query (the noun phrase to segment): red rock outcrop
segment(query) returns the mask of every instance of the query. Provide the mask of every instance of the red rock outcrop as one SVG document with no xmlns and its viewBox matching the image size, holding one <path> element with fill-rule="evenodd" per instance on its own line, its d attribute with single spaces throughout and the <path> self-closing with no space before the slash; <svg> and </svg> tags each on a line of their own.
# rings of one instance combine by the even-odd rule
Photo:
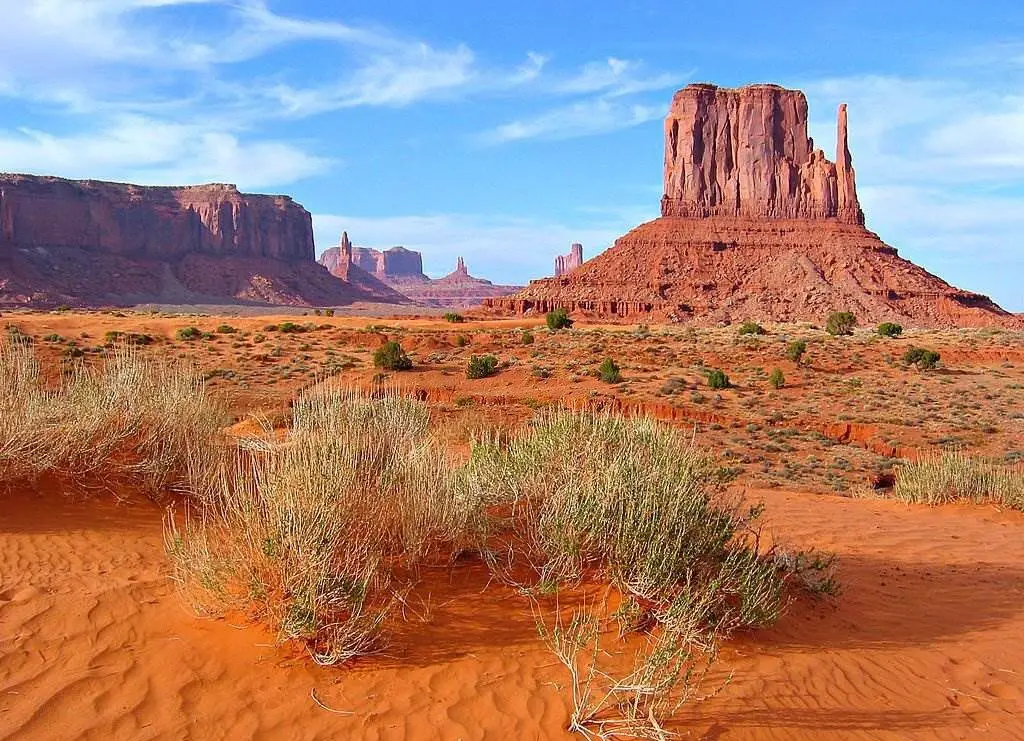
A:
<svg viewBox="0 0 1024 741">
<path fill-rule="evenodd" d="M 77 181 L 26 175 L 0 175 L 0 304 L 120 305 L 147 302 L 176 303 L 251 301 L 305 305 L 339 305 L 356 301 L 403 301 L 401 296 L 381 285 L 381 291 L 340 280 L 316 264 L 311 215 L 290 197 L 243 194 L 233 185 L 216 184 L 182 187 L 152 187 L 95 181 Z"/>
<path fill-rule="evenodd" d="M 581 243 L 572 243 L 570 251 L 567 255 L 558 255 L 555 259 L 555 278 L 564 275 L 579 267 L 583 262 L 583 249 Z"/>
<path fill-rule="evenodd" d="M 458 256 L 456 270 L 441 278 L 431 279 L 422 272 L 422 253 L 397 246 L 384 251 L 368 248 L 352 247 L 345 232 L 339 246 L 325 251 L 318 262 L 339 277 L 347 270 L 350 277 L 360 273 L 376 279 L 415 303 L 442 308 L 458 308 L 478 305 L 485 299 L 512 295 L 523 286 L 494 285 L 491 281 L 471 276 L 463 258 Z M 351 263 L 345 266 L 343 255 L 347 252 Z"/>
<path fill-rule="evenodd" d="M 712 322 L 745 320 L 822 322 L 831 311 L 852 310 L 863 324 L 894 320 L 917 327 L 948 326 L 1018 325 L 1022 321 L 981 295 L 959 290 L 903 258 L 864 226 L 847 139 L 847 108 L 839 107 L 836 162 L 828 161 L 807 136 L 807 104 L 803 93 L 763 84 L 730 91 L 701 83 L 677 92 L 666 120 L 663 216 L 626 233 L 609 249 L 566 275 L 534 281 L 515 296 L 483 302 L 496 311 L 545 312 L 559 307 L 607 318 L 651 315 L 668 319 Z"/>
</svg>

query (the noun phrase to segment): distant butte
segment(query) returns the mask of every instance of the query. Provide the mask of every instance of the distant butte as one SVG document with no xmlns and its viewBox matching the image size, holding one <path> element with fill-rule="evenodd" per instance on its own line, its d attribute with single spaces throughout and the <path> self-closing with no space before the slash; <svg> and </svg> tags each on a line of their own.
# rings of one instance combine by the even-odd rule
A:
<svg viewBox="0 0 1024 741">
<path fill-rule="evenodd" d="M 416 303 L 434 307 L 453 308 L 476 306 L 486 299 L 510 295 L 523 288 L 519 286 L 494 285 L 491 281 L 471 276 L 462 257 L 457 258 L 456 270 L 441 278 L 432 279 L 423 273 L 421 253 L 399 246 L 384 250 L 353 247 L 346 232 L 339 245 L 324 252 L 319 262 L 340 278 L 353 268 L 360 269 Z"/>
<path fill-rule="evenodd" d="M 697 83 L 675 93 L 665 124 L 664 190 L 661 205 L 662 217 L 633 229 L 601 255 L 553 278 L 535 280 L 514 296 L 487 300 L 484 305 L 501 312 L 545 312 L 559 307 L 593 316 L 626 318 L 654 316 L 677 321 L 725 322 L 744 320 L 822 322 L 831 311 L 853 311 L 862 323 L 897 321 L 920 327 L 1007 325 L 1022 321 L 984 296 L 960 290 L 901 257 L 865 227 L 848 140 L 847 107 L 838 108 L 836 159 L 830 162 L 807 135 L 808 107 L 804 93 L 767 84 L 731 89 Z"/>
</svg>

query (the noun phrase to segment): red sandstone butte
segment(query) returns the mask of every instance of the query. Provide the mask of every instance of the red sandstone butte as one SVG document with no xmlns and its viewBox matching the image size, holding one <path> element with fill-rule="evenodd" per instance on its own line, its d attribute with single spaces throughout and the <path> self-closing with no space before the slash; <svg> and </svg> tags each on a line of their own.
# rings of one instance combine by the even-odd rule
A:
<svg viewBox="0 0 1024 741">
<path fill-rule="evenodd" d="M 555 278 L 564 275 L 579 267 L 583 262 L 583 248 L 581 243 L 572 243 L 569 254 L 556 256 L 555 261 Z"/>
<path fill-rule="evenodd" d="M 661 204 L 662 217 L 631 230 L 606 251 L 565 275 L 534 281 L 514 296 L 484 301 L 487 308 L 518 313 L 545 312 L 557 308 L 608 318 L 654 316 L 679 321 L 726 322 L 744 320 L 822 322 L 832 311 L 853 311 L 862 324 L 893 320 L 919 327 L 1019 325 L 1022 319 L 1003 310 L 986 297 L 958 289 L 905 259 L 865 227 L 848 142 L 847 106 L 838 108 L 836 161 L 829 161 L 807 135 L 808 106 L 804 93 L 771 85 L 753 85 L 735 90 L 697 83 L 675 93 L 665 124 L 664 193 Z"/>
<path fill-rule="evenodd" d="M 356 285 L 340 280 L 316 263 L 310 213 L 289 197 L 243 194 L 233 185 L 220 184 L 180 187 L 152 187 L 96 181 L 78 181 L 28 175 L 0 174 L 0 305 L 128 305 L 147 302 L 190 303 L 243 301 L 300 305 L 340 305 L 358 301 L 403 302 L 404 298 L 382 285 Z"/>
<path fill-rule="evenodd" d="M 479 305 L 485 299 L 512 295 L 522 286 L 504 286 L 470 275 L 462 257 L 458 258 L 455 271 L 441 278 L 432 279 L 422 272 L 422 254 L 399 245 L 383 251 L 369 248 L 353 247 L 345 233 L 339 246 L 325 251 L 319 262 L 330 270 L 332 274 L 341 277 L 345 270 L 350 277 L 358 271 L 367 273 L 414 302 L 423 305 L 442 308 L 459 308 Z"/>
</svg>

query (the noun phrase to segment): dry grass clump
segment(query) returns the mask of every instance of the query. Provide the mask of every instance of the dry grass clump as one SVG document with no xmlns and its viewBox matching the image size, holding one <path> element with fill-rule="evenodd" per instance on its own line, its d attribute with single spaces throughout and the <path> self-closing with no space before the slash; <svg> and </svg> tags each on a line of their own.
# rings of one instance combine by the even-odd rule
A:
<svg viewBox="0 0 1024 741">
<path fill-rule="evenodd" d="M 389 393 L 373 399 L 337 388 L 325 388 L 300 397 L 294 405 L 294 423 L 282 444 L 257 439 L 244 444 L 213 490 L 206 493 L 207 509 L 180 525 L 171 515 L 167 520 L 167 544 L 176 579 L 197 610 L 212 615 L 239 608 L 272 626 L 282 640 L 305 640 L 316 662 L 334 664 L 376 648 L 382 623 L 397 595 L 414 581 L 417 568 L 425 559 L 447 559 L 478 542 L 482 526 L 480 507 L 469 481 L 428 434 L 428 411 L 423 404 Z"/>
<path fill-rule="evenodd" d="M 903 501 L 926 503 L 935 505 L 964 500 L 979 502 L 991 501 L 1013 509 L 1024 510 L 1024 470 L 999 464 L 980 458 L 973 457 L 961 450 L 951 450 L 898 465 L 893 495 Z"/>
<path fill-rule="evenodd" d="M 207 457 L 216 444 L 224 414 L 220 405 L 207 394 L 202 377 L 192 367 L 179 362 L 145 359 L 129 346 L 117 346 L 96 366 L 74 365 L 55 389 L 47 389 L 40 378 L 39 365 L 28 346 L 14 343 L 0 344 L 0 413 L 5 421 L 0 436 L 0 479 L 11 479 L 51 472 L 75 481 L 112 480 L 128 477 L 154 495 L 181 481 L 187 468 Z"/>
<path fill-rule="evenodd" d="M 511 533 L 507 563 L 526 558 L 537 580 L 525 590 L 533 596 L 540 634 L 570 673 L 574 708 L 569 729 L 591 738 L 665 738 L 663 723 L 685 702 L 693 697 L 723 638 L 739 628 L 770 625 L 781 615 L 793 587 L 832 593 L 832 558 L 762 549 L 755 523 L 762 511 L 724 493 L 723 476 L 712 460 L 671 428 L 648 418 L 550 409 L 538 415 L 530 429 L 505 441 L 485 440 L 476 443 L 470 467 L 483 490 L 508 513 L 502 529 Z M 621 607 L 610 617 L 618 623 L 618 636 L 641 631 L 647 644 L 624 675 L 605 665 L 601 619 L 586 607 L 575 609 L 567 622 L 556 605 L 553 618 L 545 618 L 540 597 L 590 576 L 608 582 L 622 594 Z"/>
</svg>

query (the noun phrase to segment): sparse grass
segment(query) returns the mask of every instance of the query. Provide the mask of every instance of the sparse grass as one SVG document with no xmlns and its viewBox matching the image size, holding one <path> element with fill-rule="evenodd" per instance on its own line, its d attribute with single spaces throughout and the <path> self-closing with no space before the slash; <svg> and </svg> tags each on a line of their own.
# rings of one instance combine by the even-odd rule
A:
<svg viewBox="0 0 1024 741">
<path fill-rule="evenodd" d="M 1024 469 L 1000 464 L 982 458 L 974 457 L 961 450 L 953 450 L 926 456 L 918 460 L 904 463 L 896 467 L 896 480 L 892 495 L 904 501 L 940 504 L 963 500 L 978 502 L 990 501 L 1009 508 L 1024 510 Z"/>
<path fill-rule="evenodd" d="M 26 346 L 0 342 L 0 413 L 5 421 L 0 434 L 0 479 L 9 479 L 50 472 L 77 482 L 112 483 L 125 476 L 141 484 L 155 497 L 183 480 L 185 468 L 198 465 L 217 444 L 223 409 L 206 391 L 202 376 L 190 365 L 141 358 L 132 347 L 118 346 L 94 368 L 75 363 L 57 390 L 48 390 L 42 383 L 39 365 Z"/>
<path fill-rule="evenodd" d="M 244 442 L 234 460 L 225 466 L 214 489 L 203 495 L 208 504 L 202 515 L 180 522 L 170 515 L 165 521 L 166 544 L 181 591 L 201 614 L 219 614 L 242 608 L 274 629 L 281 640 L 301 639 L 317 663 L 334 664 L 377 650 L 383 643 L 382 624 L 395 601 L 416 579 L 417 567 L 427 559 L 446 564 L 457 552 L 478 542 L 481 510 L 463 476 L 428 434 L 428 411 L 423 404 L 388 393 L 373 400 L 332 386 L 296 399 L 293 423 L 283 444 L 274 443 L 269 436 Z"/>
</svg>

